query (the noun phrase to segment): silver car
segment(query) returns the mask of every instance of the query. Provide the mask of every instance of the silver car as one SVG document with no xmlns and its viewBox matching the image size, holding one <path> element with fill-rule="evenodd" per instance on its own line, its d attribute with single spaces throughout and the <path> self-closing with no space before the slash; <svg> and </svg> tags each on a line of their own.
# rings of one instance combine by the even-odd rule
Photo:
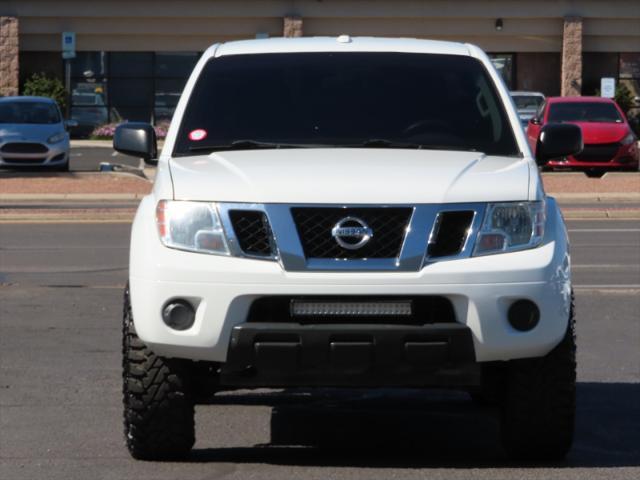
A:
<svg viewBox="0 0 640 480">
<path fill-rule="evenodd" d="M 55 101 L 46 97 L 24 96 L 0 97 L 0 168 L 31 167 L 40 166 L 65 171 L 69 169 L 69 154 L 70 146 L 69 135 L 66 129 L 69 124 L 64 121 L 59 108 Z"/>
<path fill-rule="evenodd" d="M 529 120 L 536 115 L 537 111 L 544 102 L 545 98 L 544 94 L 538 92 L 516 91 L 512 91 L 511 95 L 517 110 L 523 128 L 526 129 Z"/>
</svg>

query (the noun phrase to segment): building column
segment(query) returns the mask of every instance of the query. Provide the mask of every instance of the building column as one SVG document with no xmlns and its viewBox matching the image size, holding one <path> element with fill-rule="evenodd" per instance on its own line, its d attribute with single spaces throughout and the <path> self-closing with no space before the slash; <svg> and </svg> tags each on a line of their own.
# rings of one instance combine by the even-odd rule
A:
<svg viewBox="0 0 640 480">
<path fill-rule="evenodd" d="M 563 37 L 561 79 L 561 96 L 577 96 L 581 95 L 582 83 L 582 37 L 583 25 L 582 18 L 578 17 L 565 17 L 564 22 Z"/>
<path fill-rule="evenodd" d="M 0 16 L 0 96 L 10 96 L 18 94 L 19 65 L 18 60 L 19 51 L 18 48 L 18 17 Z"/>
<path fill-rule="evenodd" d="M 303 33 L 303 22 L 301 17 L 295 16 L 284 16 L 283 35 L 285 37 L 302 37 Z"/>
</svg>

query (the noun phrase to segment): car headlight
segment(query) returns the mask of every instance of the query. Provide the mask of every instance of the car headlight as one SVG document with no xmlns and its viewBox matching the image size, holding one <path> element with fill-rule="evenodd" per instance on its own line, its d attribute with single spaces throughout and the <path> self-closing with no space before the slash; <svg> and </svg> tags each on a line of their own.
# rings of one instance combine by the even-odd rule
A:
<svg viewBox="0 0 640 480">
<path fill-rule="evenodd" d="M 215 204 L 202 202 L 160 200 L 156 209 L 156 221 L 159 235 L 162 243 L 167 247 L 194 252 L 223 255 L 230 255 L 224 231 Z"/>
<path fill-rule="evenodd" d="M 629 134 L 622 139 L 621 144 L 624 145 L 629 145 L 635 142 L 637 140 L 636 139 L 633 133 L 630 132 Z"/>
<path fill-rule="evenodd" d="M 483 224 L 477 236 L 474 252 L 476 256 L 514 251 L 538 247 L 543 241 L 546 216 L 545 201 L 538 202 L 524 202 L 492 203 L 487 205 Z"/>
<path fill-rule="evenodd" d="M 66 136 L 66 132 L 60 132 L 50 136 L 47 140 L 47 143 L 54 144 L 60 142 L 64 140 Z"/>
</svg>

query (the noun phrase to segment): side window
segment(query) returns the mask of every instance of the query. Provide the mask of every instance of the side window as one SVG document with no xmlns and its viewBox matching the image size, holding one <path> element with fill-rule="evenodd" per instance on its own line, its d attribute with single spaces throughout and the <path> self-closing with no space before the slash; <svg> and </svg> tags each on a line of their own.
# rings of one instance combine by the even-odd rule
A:
<svg viewBox="0 0 640 480">
<path fill-rule="evenodd" d="M 536 114 L 536 118 L 538 118 L 541 123 L 543 121 L 543 117 L 546 105 L 546 101 L 544 101 L 540 106 L 537 111 Z"/>
</svg>

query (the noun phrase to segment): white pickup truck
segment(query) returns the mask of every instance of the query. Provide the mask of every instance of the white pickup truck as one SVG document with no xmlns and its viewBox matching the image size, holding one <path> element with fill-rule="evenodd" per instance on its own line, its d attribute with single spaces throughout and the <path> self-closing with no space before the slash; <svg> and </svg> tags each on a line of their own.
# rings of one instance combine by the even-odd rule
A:
<svg viewBox="0 0 640 480">
<path fill-rule="evenodd" d="M 544 126 L 533 158 L 508 92 L 485 54 L 473 45 L 409 39 L 339 38 L 276 39 L 241 41 L 214 45 L 205 52 L 186 85 L 159 157 L 152 125 L 126 122 L 115 131 L 114 149 L 158 164 L 153 192 L 141 202 L 132 227 L 129 282 L 125 295 L 123 332 L 124 410 L 127 447 L 135 459 L 176 459 L 188 455 L 195 439 L 194 406 L 199 396 L 229 387 L 446 387 L 468 391 L 473 399 L 500 406 L 503 446 L 512 458 L 553 459 L 564 457 L 572 443 L 575 403 L 575 348 L 568 235 L 556 201 L 545 195 L 537 164 L 582 150 L 581 129 L 564 123 Z"/>
</svg>

